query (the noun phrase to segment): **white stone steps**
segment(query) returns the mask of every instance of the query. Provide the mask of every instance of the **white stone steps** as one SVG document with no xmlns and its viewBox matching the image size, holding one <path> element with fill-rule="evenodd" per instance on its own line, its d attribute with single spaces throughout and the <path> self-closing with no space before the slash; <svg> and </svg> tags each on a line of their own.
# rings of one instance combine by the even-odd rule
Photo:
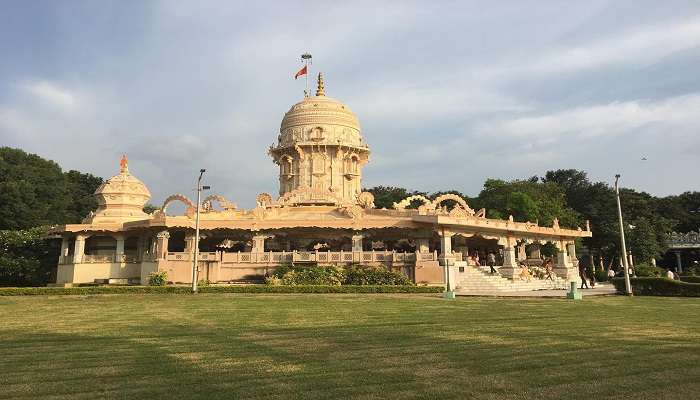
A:
<svg viewBox="0 0 700 400">
<path fill-rule="evenodd" d="M 457 290 L 463 292 L 485 292 L 483 291 L 498 292 L 529 291 L 548 289 L 567 289 L 567 282 L 563 279 L 556 276 L 554 281 L 533 278 L 530 282 L 517 280 L 508 279 L 496 274 L 490 274 L 490 268 L 487 266 L 473 267 L 475 266 L 464 266 L 464 272 L 459 274 L 460 281 L 457 286 Z M 495 267 L 497 271 L 500 267 Z"/>
</svg>

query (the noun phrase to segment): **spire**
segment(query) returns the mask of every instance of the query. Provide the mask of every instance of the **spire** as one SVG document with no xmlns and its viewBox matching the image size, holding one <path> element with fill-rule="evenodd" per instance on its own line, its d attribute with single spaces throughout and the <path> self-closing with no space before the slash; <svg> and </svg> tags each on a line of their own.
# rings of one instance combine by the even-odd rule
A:
<svg viewBox="0 0 700 400">
<path fill-rule="evenodd" d="M 316 96 L 325 96 L 324 87 L 324 81 L 323 76 L 321 72 L 319 72 L 318 77 L 318 81 L 317 79 L 318 84 L 316 94 Z"/>
<path fill-rule="evenodd" d="M 120 172 L 123 173 L 128 173 L 128 160 L 126 154 L 122 155 L 120 162 Z"/>
</svg>

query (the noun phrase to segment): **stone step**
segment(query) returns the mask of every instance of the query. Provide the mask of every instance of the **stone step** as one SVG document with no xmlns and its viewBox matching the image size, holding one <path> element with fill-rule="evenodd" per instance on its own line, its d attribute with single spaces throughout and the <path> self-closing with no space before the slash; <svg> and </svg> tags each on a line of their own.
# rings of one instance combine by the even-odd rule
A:
<svg viewBox="0 0 700 400">
<path fill-rule="evenodd" d="M 531 291 L 545 289 L 565 289 L 569 286 L 566 281 L 559 277 L 555 277 L 554 281 L 550 280 L 543 280 L 535 278 L 530 281 L 512 280 L 499 275 L 490 273 L 490 267 L 486 266 L 465 266 L 464 272 L 460 273 L 460 281 L 456 287 L 461 291 L 484 291 L 497 292 L 520 291 Z M 501 267 L 494 267 L 497 270 Z"/>
</svg>

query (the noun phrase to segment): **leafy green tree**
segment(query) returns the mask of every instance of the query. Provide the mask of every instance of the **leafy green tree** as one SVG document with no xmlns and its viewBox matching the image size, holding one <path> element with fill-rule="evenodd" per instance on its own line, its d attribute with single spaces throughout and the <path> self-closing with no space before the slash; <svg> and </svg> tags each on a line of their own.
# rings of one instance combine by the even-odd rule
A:
<svg viewBox="0 0 700 400">
<path fill-rule="evenodd" d="M 29 154 L 21 150 L 2 146 L 0 150 L 0 229 L 18 229 L 58 223 L 64 220 L 68 199 L 64 176 L 60 168 L 55 162 L 46 160 L 36 155 Z"/>
<path fill-rule="evenodd" d="M 374 199 L 375 207 L 380 209 L 383 208 L 391 209 L 394 203 L 397 203 L 410 196 L 417 195 L 421 195 L 426 196 L 428 193 L 415 191 L 409 191 L 405 188 L 388 186 L 377 186 L 363 190 L 374 194 Z"/>
<path fill-rule="evenodd" d="M 57 241 L 45 241 L 46 227 L 35 227 L 30 229 L 20 230 L 0 230 L 0 286 L 37 286 L 44 285 L 54 280 L 53 275 L 60 250 L 60 246 Z"/>
<path fill-rule="evenodd" d="M 102 184 L 103 179 L 87 173 L 83 173 L 74 170 L 70 170 L 65 174 L 68 199 L 68 203 L 66 207 L 66 213 L 62 222 L 69 223 L 77 223 L 87 216 L 87 214 L 97 208 L 97 203 L 94 196 L 94 191 Z"/>
</svg>

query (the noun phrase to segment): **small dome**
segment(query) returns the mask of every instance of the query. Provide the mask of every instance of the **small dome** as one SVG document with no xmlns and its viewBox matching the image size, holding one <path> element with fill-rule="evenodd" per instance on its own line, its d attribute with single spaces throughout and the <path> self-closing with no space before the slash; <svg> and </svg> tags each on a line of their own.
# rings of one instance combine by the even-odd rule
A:
<svg viewBox="0 0 700 400">
<path fill-rule="evenodd" d="M 147 214 L 143 212 L 143 208 L 150 198 L 151 194 L 145 184 L 138 179 L 129 172 L 126 156 L 123 156 L 120 163 L 120 173 L 108 179 L 98 187 L 94 194 L 98 204 L 98 209 L 85 220 L 91 223 L 116 223 L 142 219 L 146 218 Z"/>
</svg>

